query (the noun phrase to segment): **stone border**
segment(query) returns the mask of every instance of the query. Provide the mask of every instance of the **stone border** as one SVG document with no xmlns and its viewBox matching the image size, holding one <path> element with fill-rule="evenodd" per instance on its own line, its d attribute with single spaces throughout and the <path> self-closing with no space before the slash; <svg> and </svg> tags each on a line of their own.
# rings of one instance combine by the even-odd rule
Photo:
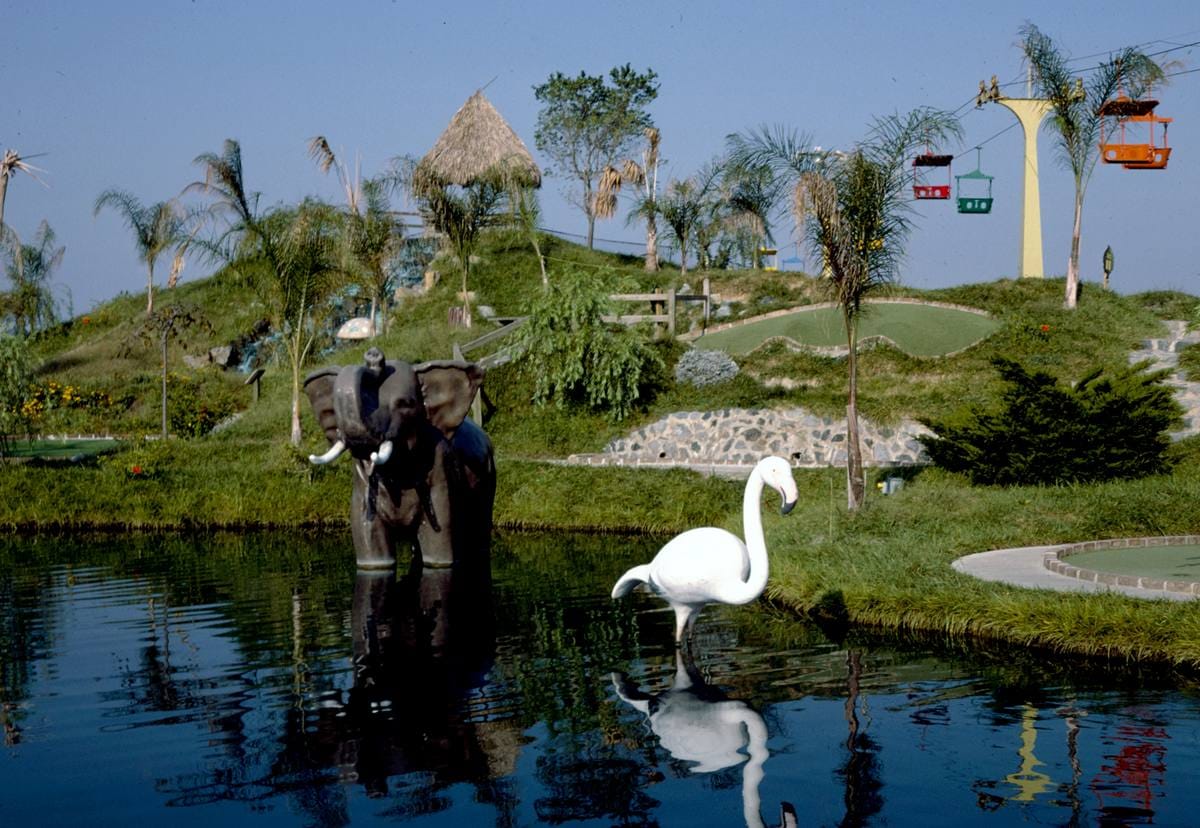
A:
<svg viewBox="0 0 1200 828">
<path fill-rule="evenodd" d="M 1074 554 L 1104 549 L 1118 549 L 1189 545 L 1200 545 L 1200 535 L 1111 539 L 1056 546 L 1043 555 L 1043 567 L 1062 576 L 1112 586 L 1122 586 L 1189 595 L 1200 595 L 1200 582 L 1171 580 L 1101 572 L 1074 566 L 1063 560 Z"/>
</svg>

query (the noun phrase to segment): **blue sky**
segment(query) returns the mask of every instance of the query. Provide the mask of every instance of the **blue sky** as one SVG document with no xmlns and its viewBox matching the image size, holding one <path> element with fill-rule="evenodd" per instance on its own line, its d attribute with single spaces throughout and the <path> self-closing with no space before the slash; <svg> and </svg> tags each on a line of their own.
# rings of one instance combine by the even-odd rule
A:
<svg viewBox="0 0 1200 828">
<path fill-rule="evenodd" d="M 651 112 L 662 133 L 666 177 L 685 177 L 722 150 L 727 133 L 778 123 L 809 133 L 822 147 L 846 146 L 864 136 L 871 118 L 924 105 L 955 109 L 973 97 L 979 80 L 996 73 L 1004 83 L 1022 76 L 1017 30 L 1031 20 L 1073 56 L 1090 56 L 1137 44 L 1149 53 L 1200 40 L 1200 7 L 1189 1 L 1140 3 L 1132 16 L 1127 2 L 959 2 L 933 12 L 929 3 L 676 2 L 461 2 L 441 4 L 363 0 L 342 3 L 149 0 L 97 3 L 56 0 L 3 0 L 4 46 L 0 51 L 0 147 L 37 155 L 46 187 L 22 175 L 10 183 L 5 220 L 24 237 L 46 218 L 68 250 L 57 279 L 70 290 L 78 313 L 121 291 L 144 291 L 144 270 L 116 213 L 92 214 L 93 202 L 103 189 L 120 186 L 148 203 L 175 196 L 198 172 L 191 160 L 233 136 L 243 147 L 247 183 L 268 205 L 316 195 L 339 200 L 336 181 L 320 174 L 305 152 L 308 138 L 321 133 L 348 159 L 359 154 L 365 175 L 379 172 L 394 155 L 426 153 L 460 105 L 480 86 L 544 166 L 533 140 L 538 106 L 531 89 L 555 71 L 598 74 L 623 63 L 658 72 L 662 88 Z M 1200 186 L 1200 76 L 1199 72 L 1180 75 L 1159 92 L 1161 114 L 1173 116 L 1171 167 L 1162 173 L 1097 167 L 1085 203 L 1082 255 L 1084 280 L 1099 280 L 1101 254 L 1107 244 L 1115 251 L 1114 287 L 1121 292 L 1174 288 L 1200 294 L 1196 199 Z M 996 178 L 991 216 L 958 216 L 950 202 L 922 203 L 904 268 L 904 283 L 933 288 L 1012 276 L 1018 260 L 1021 143 L 1019 127 L 986 143 L 982 166 Z M 1072 186 L 1045 131 L 1040 142 L 1046 271 L 1064 273 L 1069 250 Z M 955 173 L 975 168 L 972 147 L 1016 122 L 1009 112 L 994 105 L 964 110 L 965 136 Z M 566 180 L 549 178 L 541 195 L 546 226 L 582 234 L 584 217 L 562 197 Z M 620 217 L 597 225 L 600 238 L 635 240 L 640 234 Z M 1200 68 L 1200 46 L 1163 56 L 1183 61 L 1182 70 Z M 775 227 L 779 246 L 793 256 L 794 229 L 788 219 Z M 190 260 L 183 278 L 206 276 L 211 266 Z"/>
</svg>

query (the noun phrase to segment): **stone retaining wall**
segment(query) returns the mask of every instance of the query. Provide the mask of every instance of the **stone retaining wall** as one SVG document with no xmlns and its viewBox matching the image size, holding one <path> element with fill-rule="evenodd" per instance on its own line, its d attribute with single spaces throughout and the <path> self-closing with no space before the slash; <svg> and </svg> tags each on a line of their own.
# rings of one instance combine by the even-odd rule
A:
<svg viewBox="0 0 1200 828">
<path fill-rule="evenodd" d="M 819 417 L 803 409 L 730 409 L 707 412 L 678 412 L 611 442 L 600 454 L 572 455 L 568 462 L 592 465 L 678 466 L 697 467 L 751 467 L 768 453 L 784 457 L 801 467 L 846 466 L 846 418 Z M 915 421 L 906 420 L 895 427 L 878 427 L 860 418 L 860 431 L 865 466 L 903 466 L 929 463 L 928 458 L 916 436 L 931 433 Z"/>
<path fill-rule="evenodd" d="M 1044 554 L 1043 563 L 1045 568 L 1058 574 L 1086 581 L 1114 586 L 1130 586 L 1144 589 L 1191 595 L 1200 595 L 1200 582 L 1170 580 L 1102 572 L 1076 567 L 1064 560 L 1073 554 L 1104 549 L 1118 549 L 1169 546 L 1200 545 L 1200 535 L 1186 535 L 1148 538 L 1130 538 L 1093 541 L 1056 547 Z"/>
</svg>

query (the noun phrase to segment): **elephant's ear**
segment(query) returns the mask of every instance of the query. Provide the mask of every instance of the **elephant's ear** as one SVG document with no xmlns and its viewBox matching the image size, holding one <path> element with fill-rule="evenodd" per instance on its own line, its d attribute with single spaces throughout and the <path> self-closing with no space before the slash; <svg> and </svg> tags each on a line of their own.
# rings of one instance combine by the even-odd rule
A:
<svg viewBox="0 0 1200 828">
<path fill-rule="evenodd" d="M 418 364 L 413 367 L 421 386 L 423 398 L 429 421 L 450 439 L 467 414 L 483 379 L 483 370 L 476 364 L 458 360 L 440 360 Z"/>
<path fill-rule="evenodd" d="M 309 399 L 318 423 L 331 444 L 339 439 L 338 428 L 334 406 L 334 386 L 339 369 L 334 367 L 314 371 L 306 377 L 303 387 Z"/>
</svg>

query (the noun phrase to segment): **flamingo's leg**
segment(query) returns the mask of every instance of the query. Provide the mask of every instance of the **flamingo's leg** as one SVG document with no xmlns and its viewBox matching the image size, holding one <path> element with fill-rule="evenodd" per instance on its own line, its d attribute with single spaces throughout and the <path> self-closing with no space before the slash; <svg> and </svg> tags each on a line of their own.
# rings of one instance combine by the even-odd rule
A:
<svg viewBox="0 0 1200 828">
<path fill-rule="evenodd" d="M 676 618 L 675 639 L 675 644 L 678 649 L 684 646 L 685 638 L 690 637 L 691 627 L 691 622 L 695 619 L 690 607 L 680 604 L 673 606 Z"/>
</svg>

